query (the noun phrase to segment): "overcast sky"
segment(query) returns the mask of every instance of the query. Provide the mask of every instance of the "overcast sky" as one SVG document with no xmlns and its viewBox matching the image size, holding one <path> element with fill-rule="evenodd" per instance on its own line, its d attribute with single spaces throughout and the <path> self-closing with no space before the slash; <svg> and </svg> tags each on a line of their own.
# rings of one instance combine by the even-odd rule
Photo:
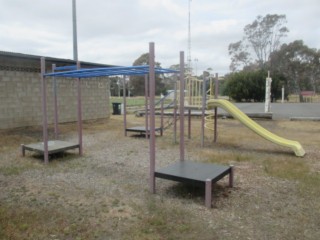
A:
<svg viewBox="0 0 320 240">
<path fill-rule="evenodd" d="M 188 0 L 77 0 L 78 42 L 78 50 L 79 60 L 99 63 L 130 66 L 142 54 L 148 52 L 148 42 L 155 42 L 156 50 L 156 61 L 160 62 L 164 68 L 179 63 L 179 51 L 184 51 L 187 59 L 188 41 Z M 320 49 L 320 0 L 268 0 L 264 1 L 252 0 L 191 0 L 191 57 L 194 70 L 199 75 L 204 70 L 210 67 L 221 76 L 229 71 L 230 58 L 228 54 L 228 44 L 242 39 L 244 26 L 253 22 L 258 15 L 275 14 L 285 14 L 288 22 L 289 34 L 283 41 L 288 43 L 297 40 L 303 40 L 305 44 L 311 48 Z M 72 21 L 72 0 L 0 0 L 0 51 L 6 51 L 71 59 L 73 58 Z"/>
</svg>

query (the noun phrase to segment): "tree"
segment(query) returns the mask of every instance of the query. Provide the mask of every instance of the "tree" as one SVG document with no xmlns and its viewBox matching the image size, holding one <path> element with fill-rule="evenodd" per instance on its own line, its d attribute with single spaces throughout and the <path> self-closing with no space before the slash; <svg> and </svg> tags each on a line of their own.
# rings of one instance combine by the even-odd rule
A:
<svg viewBox="0 0 320 240">
<path fill-rule="evenodd" d="M 131 84 L 133 93 L 135 95 L 145 96 L 145 76 L 131 76 L 130 79 Z M 149 53 L 144 53 L 138 58 L 134 61 L 133 66 L 145 65 L 149 65 Z M 156 84 L 156 94 L 159 94 L 165 91 L 164 83 L 162 82 L 162 78 L 158 75 L 156 75 L 156 80 L 155 78 Z M 160 63 L 156 62 L 155 65 L 156 67 L 160 67 L 161 65 Z"/>
<path fill-rule="evenodd" d="M 228 51 L 229 49 L 229 55 L 231 55 L 231 59 L 230 70 L 233 72 L 237 70 L 240 66 L 246 67 L 250 64 L 251 60 L 250 55 L 246 46 L 244 46 L 243 41 L 237 41 L 239 42 L 229 44 Z"/>
<path fill-rule="evenodd" d="M 272 68 L 273 72 L 281 72 L 288 80 L 289 93 L 299 93 L 304 90 L 311 90 L 319 93 L 320 75 L 320 51 L 315 49 L 310 48 L 305 45 L 302 40 L 297 40 L 293 42 L 288 44 L 283 44 L 279 50 L 274 52 L 271 56 Z"/>
<path fill-rule="evenodd" d="M 240 67 L 247 67 L 252 64 L 256 64 L 257 63 L 260 69 L 264 68 L 269 59 L 270 54 L 274 51 L 279 49 L 281 42 L 281 38 L 285 37 L 288 31 L 289 32 L 288 28 L 283 25 L 286 23 L 286 15 L 268 14 L 265 17 L 258 16 L 255 21 L 251 24 L 246 25 L 244 29 L 244 36 L 242 40 L 234 43 L 229 44 L 228 50 L 231 57 L 231 61 L 230 70 L 233 71 L 240 70 Z"/>
<path fill-rule="evenodd" d="M 109 77 L 110 84 L 110 88 L 111 96 L 120 96 L 120 91 L 122 87 L 123 83 L 122 79 L 118 76 L 113 76 L 115 77 Z"/>
<path fill-rule="evenodd" d="M 226 76 L 226 80 L 223 94 L 228 96 L 238 102 L 245 101 L 255 101 L 260 102 L 265 100 L 265 83 L 267 75 L 267 71 L 263 70 L 257 71 L 242 71 L 229 74 L 231 75 Z M 280 75 L 272 75 L 272 79 L 271 92 L 274 98 L 281 98 L 281 88 L 283 84 L 286 84 L 285 78 Z"/>
</svg>

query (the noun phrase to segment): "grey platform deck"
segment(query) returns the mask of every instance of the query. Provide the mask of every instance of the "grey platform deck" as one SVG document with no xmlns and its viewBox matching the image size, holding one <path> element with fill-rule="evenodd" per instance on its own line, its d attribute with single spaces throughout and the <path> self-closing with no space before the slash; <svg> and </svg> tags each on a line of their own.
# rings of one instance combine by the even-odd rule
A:
<svg viewBox="0 0 320 240">
<path fill-rule="evenodd" d="M 79 144 L 63 141 L 57 140 L 53 140 L 55 141 L 48 141 L 48 154 L 51 154 L 65 151 L 71 149 L 79 148 Z M 44 146 L 43 142 L 39 142 L 39 143 L 28 144 L 26 145 L 22 145 L 22 151 L 23 157 L 25 154 L 25 150 L 33 151 L 41 153 L 44 153 Z"/>
<path fill-rule="evenodd" d="M 147 131 L 146 127 L 142 126 L 137 126 L 135 127 L 126 128 L 126 132 L 134 132 L 142 134 L 150 133 L 150 129 L 149 127 Z M 156 128 L 155 127 L 155 132 L 160 132 L 161 136 L 162 134 L 162 128 L 160 127 Z"/>
<path fill-rule="evenodd" d="M 173 164 L 155 171 L 155 177 L 170 180 L 186 183 L 195 184 L 200 186 L 205 187 L 205 204 L 207 207 L 211 207 L 212 197 L 212 185 L 216 182 L 223 178 L 224 176 L 229 175 L 229 186 L 232 187 L 233 185 L 233 167 L 214 164 L 194 162 L 188 161 L 178 161 Z"/>
</svg>

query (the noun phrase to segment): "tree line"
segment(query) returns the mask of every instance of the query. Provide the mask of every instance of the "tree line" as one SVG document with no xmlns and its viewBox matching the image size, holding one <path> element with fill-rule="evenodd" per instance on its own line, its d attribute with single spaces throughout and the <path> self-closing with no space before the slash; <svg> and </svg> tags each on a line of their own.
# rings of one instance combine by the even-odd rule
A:
<svg viewBox="0 0 320 240">
<path fill-rule="evenodd" d="M 320 90 L 320 50 L 310 48 L 304 44 L 303 40 L 297 40 L 290 43 L 282 43 L 282 40 L 288 35 L 289 30 L 286 26 L 287 21 L 285 15 L 271 14 L 264 16 L 258 16 L 252 23 L 245 26 L 243 30 L 243 38 L 236 42 L 229 44 L 228 50 L 231 60 L 230 69 L 230 73 L 225 76 L 225 80 L 221 88 L 223 92 L 220 93 L 228 96 L 237 101 L 264 101 L 265 95 L 265 82 L 269 70 L 272 81 L 272 86 L 271 91 L 273 99 L 281 98 L 281 88 L 284 87 L 286 96 L 289 94 L 299 94 L 303 91 L 313 91 L 318 94 Z M 144 76 L 131 76 L 128 82 L 126 80 L 126 88 L 134 95 L 144 95 Z M 156 94 L 160 95 L 173 87 L 172 81 L 164 76 L 156 75 Z M 114 95 L 122 95 L 121 87 L 123 84 L 123 79 L 115 78 L 111 82 L 111 89 Z M 133 62 L 133 65 L 148 65 L 148 53 L 144 53 Z M 170 67 L 174 69 L 179 69 L 179 64 Z M 155 66 L 160 67 L 161 65 L 158 61 Z"/>
<path fill-rule="evenodd" d="M 286 94 L 299 94 L 303 91 L 313 91 L 319 94 L 320 74 L 320 50 L 310 48 L 304 44 L 303 40 L 297 40 L 290 43 L 281 43 L 282 39 L 287 36 L 289 29 L 284 25 L 287 23 L 285 15 L 269 14 L 263 17 L 259 15 L 252 23 L 245 26 L 243 39 L 237 42 L 229 44 L 228 48 L 231 59 L 230 69 L 231 73 L 226 76 L 226 80 L 224 88 L 226 94 L 238 101 L 245 100 L 264 101 L 265 80 L 267 76 L 267 71 L 270 71 L 272 79 L 272 87 L 271 91 L 274 98 L 281 98 L 281 88 L 285 86 Z"/>
</svg>

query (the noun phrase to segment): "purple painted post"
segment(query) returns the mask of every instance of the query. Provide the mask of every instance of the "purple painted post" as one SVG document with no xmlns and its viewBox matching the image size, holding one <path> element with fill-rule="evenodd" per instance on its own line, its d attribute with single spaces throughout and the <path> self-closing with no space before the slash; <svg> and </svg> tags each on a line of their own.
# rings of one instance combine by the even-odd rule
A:
<svg viewBox="0 0 320 240">
<path fill-rule="evenodd" d="M 232 188 L 233 187 L 234 179 L 234 166 L 232 165 L 230 165 L 229 181 L 229 187 Z"/>
<path fill-rule="evenodd" d="M 214 142 L 217 142 L 217 126 L 218 116 L 217 118 L 218 113 L 218 109 L 216 106 L 214 109 L 215 116 L 214 114 Z M 216 73 L 215 78 L 215 93 L 214 98 L 217 99 L 218 99 L 218 95 L 219 89 L 218 91 L 219 86 L 218 77 L 218 73 Z"/>
<path fill-rule="evenodd" d="M 123 107 L 124 123 L 124 135 L 127 136 L 127 130 L 126 132 L 127 126 L 127 119 L 126 106 L 127 108 L 126 104 L 127 106 L 126 101 L 126 89 L 125 85 L 126 85 L 125 83 L 126 79 L 125 81 L 125 76 L 123 76 Z"/>
<path fill-rule="evenodd" d="M 43 124 L 43 134 L 44 154 L 44 160 L 45 164 L 48 164 L 49 160 L 48 149 L 48 132 L 47 113 L 47 87 L 46 78 L 44 77 L 45 71 L 45 58 L 43 57 L 41 57 L 41 80 L 42 100 L 42 104 Z"/>
<path fill-rule="evenodd" d="M 81 84 L 81 79 L 79 78 L 76 79 L 77 83 L 77 93 L 78 91 L 77 98 L 77 105 L 78 129 L 78 133 L 79 151 L 79 155 L 81 155 L 83 154 L 82 137 L 82 107 Z M 80 63 L 81 62 L 77 61 L 77 69 L 80 69 Z"/>
<path fill-rule="evenodd" d="M 188 139 L 191 139 L 191 109 L 188 109 Z"/>
<path fill-rule="evenodd" d="M 55 138 L 57 141 L 59 132 L 58 125 L 58 110 L 57 93 L 57 84 L 56 79 L 57 78 L 53 77 L 53 84 L 54 100 L 54 126 Z M 52 67 L 52 72 L 55 72 L 56 64 L 53 64 Z"/>
<path fill-rule="evenodd" d="M 155 98 L 155 50 L 154 43 L 152 42 L 150 43 L 149 44 L 149 80 L 150 78 L 149 85 L 150 107 L 150 136 L 149 140 L 150 156 L 150 183 L 149 181 L 150 191 L 155 194 L 155 150 Z"/>
<path fill-rule="evenodd" d="M 185 156 L 184 151 L 185 144 L 184 143 L 184 105 L 185 85 L 184 66 L 184 52 L 180 52 L 180 107 L 179 111 L 180 117 L 180 161 L 184 161 Z"/>
<path fill-rule="evenodd" d="M 211 179 L 206 179 L 205 186 L 205 205 L 207 208 L 211 208 L 212 206 L 212 183 Z"/>
<path fill-rule="evenodd" d="M 164 98 L 161 102 L 161 118 L 160 122 L 161 121 L 160 125 L 161 131 L 160 129 L 161 136 L 163 136 L 164 126 Z"/>
<path fill-rule="evenodd" d="M 174 105 L 173 114 L 174 134 L 174 143 L 178 142 L 177 141 L 176 137 L 177 133 L 177 82 L 175 82 L 174 85 Z"/>
<path fill-rule="evenodd" d="M 145 75 L 145 120 L 146 136 L 145 136 L 148 140 L 149 134 L 149 123 L 148 102 L 148 75 Z"/>
<path fill-rule="evenodd" d="M 25 149 L 24 144 L 21 144 L 21 151 L 23 158 L 25 155 Z"/>
<path fill-rule="evenodd" d="M 203 80 L 203 84 L 202 87 L 203 85 L 202 94 L 202 113 L 201 130 L 201 147 L 205 146 L 204 145 L 204 138 L 205 132 L 204 134 L 205 126 L 204 128 L 205 124 L 205 117 L 206 101 L 206 80 L 204 76 Z M 202 75 L 205 76 L 205 73 Z"/>
</svg>

